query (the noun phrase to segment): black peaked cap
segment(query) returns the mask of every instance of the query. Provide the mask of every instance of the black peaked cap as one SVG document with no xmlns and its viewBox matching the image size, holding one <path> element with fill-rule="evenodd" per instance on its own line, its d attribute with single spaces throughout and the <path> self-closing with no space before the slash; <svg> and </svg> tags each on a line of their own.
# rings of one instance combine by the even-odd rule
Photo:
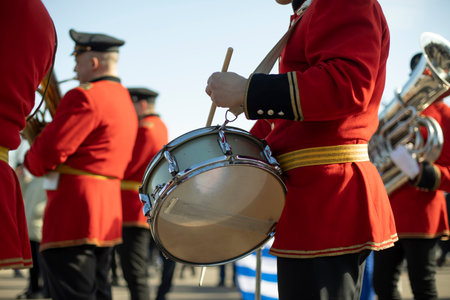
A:
<svg viewBox="0 0 450 300">
<path fill-rule="evenodd" d="M 72 40 L 76 43 L 75 48 L 73 55 L 80 54 L 87 51 L 110 52 L 118 52 L 120 46 L 124 45 L 125 41 L 121 40 L 105 34 L 96 33 L 92 33 L 78 32 L 72 29 L 70 29 L 69 33 Z"/>
<path fill-rule="evenodd" d="M 154 91 L 147 88 L 128 88 L 132 101 L 135 102 L 142 100 L 145 100 L 149 102 L 154 102 L 156 98 L 158 95 L 158 93 Z"/>
</svg>

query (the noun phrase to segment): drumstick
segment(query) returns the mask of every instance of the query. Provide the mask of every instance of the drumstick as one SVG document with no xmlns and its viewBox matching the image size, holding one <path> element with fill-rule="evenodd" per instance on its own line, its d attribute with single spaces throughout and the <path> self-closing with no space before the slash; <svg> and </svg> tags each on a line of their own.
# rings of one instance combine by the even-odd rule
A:
<svg viewBox="0 0 450 300">
<path fill-rule="evenodd" d="M 232 51 L 233 53 L 233 48 L 229 47 L 227 50 L 226 56 L 223 64 L 221 72 L 227 72 L 228 67 L 231 59 Z M 213 101 L 213 104 L 212 102 L 211 106 L 208 118 L 206 125 L 207 127 L 211 125 L 213 117 L 214 117 L 216 106 Z"/>
<path fill-rule="evenodd" d="M 201 269 L 201 273 L 200 277 L 199 286 L 201 287 L 203 283 L 204 276 L 205 274 L 206 268 L 204 265 Z"/>
</svg>

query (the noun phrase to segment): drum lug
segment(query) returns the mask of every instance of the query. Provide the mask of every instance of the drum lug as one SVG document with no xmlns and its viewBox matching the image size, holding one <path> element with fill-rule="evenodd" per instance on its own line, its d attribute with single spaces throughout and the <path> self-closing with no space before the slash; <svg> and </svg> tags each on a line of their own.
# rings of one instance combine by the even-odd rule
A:
<svg viewBox="0 0 450 300">
<path fill-rule="evenodd" d="M 159 194 L 162 189 L 167 185 L 164 184 L 160 184 L 156 185 L 151 195 L 151 199 L 152 198 L 155 203 L 158 196 L 158 199 L 160 195 Z"/>
<path fill-rule="evenodd" d="M 272 156 L 272 153 L 269 146 L 267 145 L 265 145 L 263 152 L 263 153 L 269 164 L 273 165 L 276 168 L 281 170 L 281 168 L 279 168 L 279 164 L 277 160 Z"/>
<path fill-rule="evenodd" d="M 173 176 L 177 175 L 179 171 L 178 163 L 177 162 L 175 158 L 176 157 L 173 157 L 167 149 L 165 146 L 163 154 L 165 158 L 168 163 L 169 167 L 169 173 Z"/>
<path fill-rule="evenodd" d="M 141 202 L 143 205 L 143 212 L 144 216 L 145 216 L 149 217 L 151 208 L 152 208 L 152 205 L 149 198 L 147 194 L 141 193 L 139 193 L 139 197 Z"/>
<path fill-rule="evenodd" d="M 230 155 L 232 154 L 232 150 L 231 146 L 227 142 L 225 134 L 223 130 L 219 130 L 218 133 L 219 135 L 218 142 L 222 151 L 224 154 L 225 155 Z"/>
</svg>

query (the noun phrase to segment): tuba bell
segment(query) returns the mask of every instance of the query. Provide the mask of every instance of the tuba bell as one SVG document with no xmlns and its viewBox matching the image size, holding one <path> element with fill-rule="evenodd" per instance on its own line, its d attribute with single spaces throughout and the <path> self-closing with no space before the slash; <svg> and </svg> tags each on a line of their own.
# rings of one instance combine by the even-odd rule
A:
<svg viewBox="0 0 450 300">
<path fill-rule="evenodd" d="M 369 142 L 369 157 L 378 170 L 381 176 L 386 189 L 389 194 L 408 181 L 408 177 L 393 163 L 390 157 L 392 150 L 399 146 L 404 145 L 408 150 L 412 157 L 416 159 L 419 163 L 425 161 L 434 162 L 441 154 L 443 142 L 443 135 L 441 127 L 433 118 L 419 114 L 450 89 L 450 42 L 437 34 L 425 32 L 421 35 L 420 40 L 422 54 L 409 79 L 402 89 L 396 91 L 394 97 L 379 115 L 379 126 Z M 421 130 L 427 131 L 425 136 Z"/>
<path fill-rule="evenodd" d="M 58 81 L 57 82 L 56 76 L 53 70 L 50 70 L 41 82 L 36 92 L 42 96 L 43 98 L 44 105 L 41 109 L 40 105 L 36 109 L 34 113 L 27 120 L 26 125 L 22 132 L 22 134 L 27 141 L 31 144 L 37 136 L 47 124 L 49 119 L 53 119 L 56 109 L 61 99 L 61 94 Z"/>
</svg>

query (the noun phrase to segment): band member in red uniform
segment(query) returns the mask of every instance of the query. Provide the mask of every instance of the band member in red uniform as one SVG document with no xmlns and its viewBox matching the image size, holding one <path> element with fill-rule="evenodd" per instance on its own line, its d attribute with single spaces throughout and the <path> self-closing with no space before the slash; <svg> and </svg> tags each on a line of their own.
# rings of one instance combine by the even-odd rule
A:
<svg viewBox="0 0 450 300">
<path fill-rule="evenodd" d="M 146 275 L 146 270 L 151 236 L 147 219 L 143 213 L 143 206 L 139 199 L 139 192 L 138 190 L 147 167 L 153 157 L 168 141 L 168 134 L 167 127 L 156 113 L 154 107 L 157 93 L 146 88 L 130 88 L 129 90 L 139 121 L 139 126 L 135 145 L 134 147 L 132 159 L 125 172 L 124 178 L 121 183 L 121 187 L 123 218 L 123 243 L 117 247 L 124 276 L 129 288 L 131 299 L 136 300 L 150 299 L 149 287 Z"/>
<path fill-rule="evenodd" d="M 386 64 L 389 48 L 389 30 L 379 3 L 375 0 L 360 1 L 346 0 L 331 1 L 313 0 L 301 18 L 302 5 L 308 5 L 310 1 L 293 1 L 294 15 L 290 18 L 294 27 L 281 55 L 279 63 L 279 75 L 253 74 L 248 79 L 231 72 L 219 72 L 212 74 L 208 80 L 206 91 L 217 106 L 236 108 L 241 106 L 247 118 L 258 120 L 251 131 L 256 137 L 265 139 L 282 167 L 287 188 L 286 202 L 275 233 L 275 240 L 269 252 L 277 257 L 279 300 L 298 299 L 300 295 L 306 299 L 359 299 L 365 260 L 371 250 L 381 250 L 392 247 L 397 238 L 394 221 L 387 194 L 380 176 L 374 165 L 369 161 L 367 144 L 378 125 L 378 110 L 385 83 Z M 282 4 L 292 3 L 290 0 L 276 0 Z"/>
<path fill-rule="evenodd" d="M 0 269 L 11 268 L 19 269 L 24 268 L 29 268 L 33 265 L 27 230 L 24 208 L 19 182 L 14 171 L 9 165 L 8 151 L 17 148 L 20 143 L 20 131 L 25 127 L 26 117 L 31 111 L 35 102 L 35 93 L 41 81 L 50 69 L 55 50 L 55 33 L 52 20 L 46 9 L 40 0 L 18 0 L 16 1 L 2 1 L 0 5 L 0 20 L 3 28 L 0 32 L 0 38 L 2 42 L 0 49 L 0 69 L 2 73 L 0 83 L 0 126 L 1 130 L 0 139 L 0 218 L 1 222 L 0 231 Z"/>
<path fill-rule="evenodd" d="M 419 165 L 408 153 L 409 158 L 417 165 L 415 175 L 410 171 L 414 168 L 407 168 L 397 159 L 393 156 L 393 161 L 398 165 L 400 169 L 413 178 L 410 182 L 405 184 L 390 194 L 390 199 L 399 236 L 399 240 L 394 247 L 379 253 L 375 253 L 373 281 L 375 291 L 379 299 L 401 299 L 398 284 L 404 261 L 406 259 L 410 283 L 415 299 L 437 299 L 438 295 L 435 281 L 436 267 L 436 248 L 441 236 L 448 237 L 449 233 L 449 228 L 445 195 L 443 191 L 450 192 L 450 108 L 442 101 L 450 92 L 447 92 L 421 113 L 423 115 L 432 117 L 439 123 L 443 132 L 444 141 L 442 150 L 438 159 L 433 163 L 425 161 Z M 411 69 L 413 70 L 423 54 L 419 53 L 414 56 L 411 61 Z"/>
<path fill-rule="evenodd" d="M 25 157 L 25 165 L 34 176 L 46 176 L 48 201 L 44 215 L 41 250 L 48 272 L 50 291 L 53 299 L 111 299 L 111 288 L 108 278 L 112 247 L 122 242 L 122 215 L 120 191 L 120 181 L 131 158 L 137 131 L 137 118 L 128 91 L 120 82 L 117 71 L 118 49 L 125 42 L 107 35 L 77 32 L 70 29 L 70 36 L 76 42 L 74 54 L 76 62 L 75 71 L 81 85 L 67 92 L 58 106 L 52 122 L 47 125 L 33 143 Z"/>
</svg>

